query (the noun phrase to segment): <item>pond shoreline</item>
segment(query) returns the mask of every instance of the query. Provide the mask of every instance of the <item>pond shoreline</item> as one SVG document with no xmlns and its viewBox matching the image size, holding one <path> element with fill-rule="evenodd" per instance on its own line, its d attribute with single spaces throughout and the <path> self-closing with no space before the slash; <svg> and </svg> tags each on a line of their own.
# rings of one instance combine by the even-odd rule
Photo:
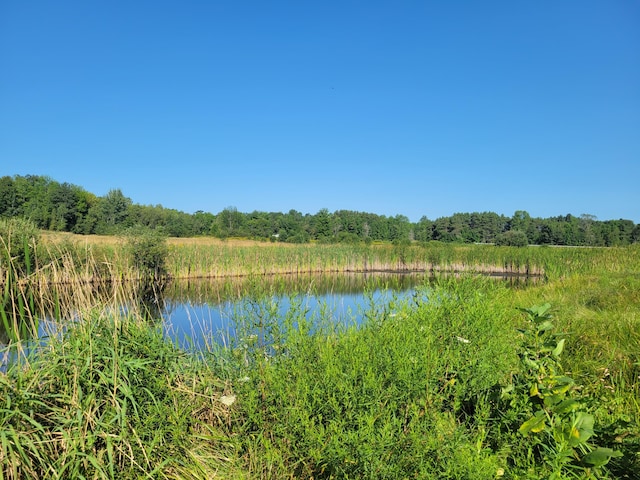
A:
<svg viewBox="0 0 640 480">
<path fill-rule="evenodd" d="M 160 282 L 176 280 L 227 279 L 261 277 L 285 275 L 359 274 L 428 274 L 432 276 L 441 274 L 448 275 L 462 275 L 466 274 L 512 278 L 545 278 L 543 269 L 534 268 L 532 272 L 528 267 L 524 269 L 520 268 L 491 266 L 471 266 L 457 265 L 453 268 L 447 268 L 436 265 L 426 267 L 400 268 L 396 267 L 364 269 L 350 268 L 305 269 L 275 269 L 270 271 L 237 273 L 221 273 L 217 274 L 205 273 L 193 273 L 189 275 L 174 275 L 168 274 L 156 280 Z M 29 278 L 23 278 L 17 281 L 19 285 L 53 286 L 58 285 L 100 285 L 120 283 L 141 282 L 149 279 L 136 275 L 123 275 L 98 276 L 94 275 L 88 276 L 77 275 L 69 276 L 65 279 L 55 278 L 37 277 L 34 282 Z M 0 287 L 4 286 L 6 280 L 2 279 L 0 283 Z"/>
</svg>

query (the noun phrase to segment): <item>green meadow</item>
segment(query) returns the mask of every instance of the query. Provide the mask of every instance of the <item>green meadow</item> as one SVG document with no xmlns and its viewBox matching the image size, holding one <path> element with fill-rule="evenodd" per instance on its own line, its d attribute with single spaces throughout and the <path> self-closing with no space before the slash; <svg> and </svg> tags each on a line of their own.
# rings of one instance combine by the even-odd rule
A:
<svg viewBox="0 0 640 480">
<path fill-rule="evenodd" d="M 0 478 L 93 479 L 151 478 L 340 479 L 458 479 L 637 478 L 640 467 L 640 246 L 609 248 L 507 247 L 445 244 L 285 245 L 233 240 L 78 237 L 43 235 L 26 225 L 4 224 L 1 249 L 3 366 L 0 376 Z M 181 351 L 137 305 L 135 281 L 201 277 L 245 278 L 254 288 L 243 317 L 237 319 L 238 335 L 224 346 L 211 341 L 205 352 Z M 372 270 L 425 271 L 429 278 L 413 297 L 370 306 L 362 324 L 336 323 L 321 312 L 309 318 L 303 304 L 292 299 L 289 311 L 281 319 L 270 286 L 261 286 L 260 278 L 268 274 Z M 516 286 L 486 278 L 481 273 L 539 275 L 542 281 Z M 76 312 L 66 323 L 43 321 L 45 312 L 61 318 L 63 310 Z M 48 335 L 45 342 L 34 342 L 35 332 Z"/>
</svg>

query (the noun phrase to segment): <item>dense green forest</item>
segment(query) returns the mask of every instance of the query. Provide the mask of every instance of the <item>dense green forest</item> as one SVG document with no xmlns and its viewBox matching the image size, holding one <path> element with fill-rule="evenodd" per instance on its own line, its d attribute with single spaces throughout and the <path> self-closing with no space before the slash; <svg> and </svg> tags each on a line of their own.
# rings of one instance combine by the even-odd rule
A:
<svg viewBox="0 0 640 480">
<path fill-rule="evenodd" d="M 521 209 L 509 217 L 491 212 L 458 213 L 433 220 L 423 217 L 415 224 L 402 214 L 391 217 L 371 213 L 343 210 L 333 212 L 323 209 L 315 214 L 304 214 L 293 209 L 286 213 L 253 211 L 249 213 L 239 212 L 235 207 L 228 207 L 216 214 L 200 211 L 191 214 L 157 205 L 137 205 L 119 189 L 113 189 L 104 196 L 98 196 L 72 184 L 59 182 L 45 176 L 32 175 L 0 177 L 0 218 L 17 217 L 28 218 L 42 229 L 87 234 L 116 234 L 129 227 L 139 225 L 161 229 L 169 236 L 182 237 L 195 236 L 240 237 L 297 243 L 314 241 L 323 242 L 417 241 L 422 242 L 434 241 L 472 243 L 564 245 L 611 246 L 626 245 L 640 241 L 640 225 L 625 219 L 600 221 L 595 216 L 587 214 L 576 216 L 570 214 L 547 218 L 534 218 Z"/>
</svg>

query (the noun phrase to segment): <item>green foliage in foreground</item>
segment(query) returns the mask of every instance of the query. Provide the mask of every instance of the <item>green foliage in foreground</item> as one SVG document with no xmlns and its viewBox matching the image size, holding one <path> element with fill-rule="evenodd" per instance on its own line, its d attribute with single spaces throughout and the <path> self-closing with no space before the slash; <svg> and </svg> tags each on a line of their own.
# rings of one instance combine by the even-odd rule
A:
<svg viewBox="0 0 640 480">
<path fill-rule="evenodd" d="M 607 464 L 611 458 L 622 457 L 621 453 L 608 447 L 599 447 L 592 444 L 594 433 L 594 415 L 586 412 L 585 408 L 589 399 L 579 391 L 574 379 L 566 375 L 560 361 L 566 339 L 553 332 L 552 316 L 549 312 L 549 303 L 521 310 L 526 313 L 528 322 L 522 332 L 525 340 L 520 348 L 521 368 L 511 384 L 503 392 L 503 399 L 507 400 L 504 418 L 517 415 L 529 417 L 518 429 L 520 434 L 533 438 L 533 445 L 528 445 L 536 460 L 543 462 L 551 471 L 550 479 L 561 479 L 570 475 L 579 478 Z"/>
<path fill-rule="evenodd" d="M 115 479 L 130 478 L 209 478 L 224 465 L 224 444 L 214 440 L 220 419 L 225 416 L 224 407 L 216 400 L 223 388 L 203 365 L 198 365 L 162 337 L 158 329 L 131 318 L 114 319 L 96 317 L 72 326 L 63 334 L 50 337 L 47 347 L 11 363 L 6 374 L 0 374 L 0 479 L 74 479 L 81 478 Z"/>
<path fill-rule="evenodd" d="M 578 401 L 576 384 L 566 379 L 557 360 L 564 344 L 558 341 L 548 354 L 549 344 L 531 342 L 529 331 L 517 332 L 520 317 L 506 307 L 510 293 L 503 286 L 470 280 L 444 283 L 426 290 L 411 303 L 399 303 L 373 313 L 365 327 L 326 328 L 313 332 L 301 315 L 275 351 L 257 346 L 246 374 L 249 379 L 239 390 L 240 404 L 234 424 L 242 426 L 240 438 L 254 478 L 364 478 L 387 479 L 412 478 L 456 479 L 525 478 L 608 478 L 605 463 L 621 454 L 608 445 L 595 448 L 590 439 L 594 432 L 594 398 Z M 549 322 L 542 325 L 536 333 L 551 329 Z"/>
<path fill-rule="evenodd" d="M 248 457 L 265 459 L 260 465 L 251 465 L 257 477 L 280 478 L 292 474 L 298 478 L 492 478 L 506 466 L 506 459 L 486 448 L 484 441 L 487 418 L 483 412 L 475 410 L 486 395 L 505 381 L 515 367 L 517 358 L 512 347 L 517 338 L 505 312 L 497 316 L 486 308 L 485 295 L 471 288 L 454 288 L 452 283 L 446 287 L 424 292 L 427 302 L 419 298 L 415 305 L 403 304 L 376 313 L 362 329 L 351 327 L 339 332 L 327 330 L 309 334 L 305 319 L 299 318 L 298 328 L 284 342 L 281 355 L 267 361 L 261 352 L 256 352 L 256 366 L 247 373 L 251 379 L 242 390 L 239 423 L 243 423 L 245 447 Z"/>
<path fill-rule="evenodd" d="M 619 297 L 604 296 L 606 283 L 591 285 L 579 303 L 591 302 L 605 312 L 621 312 L 608 329 L 613 332 L 627 320 L 626 343 L 610 343 L 618 363 L 610 363 L 613 390 L 607 389 L 595 339 L 602 336 L 602 320 L 592 334 L 583 313 L 570 301 L 579 289 L 559 284 L 515 292 L 496 282 L 480 279 L 440 280 L 421 290 L 413 299 L 372 306 L 363 325 L 337 324 L 328 310 L 308 319 L 304 305 L 296 303 L 283 320 L 269 295 L 248 302 L 240 320 L 238 341 L 229 347 L 210 351 L 202 360 L 176 349 L 155 326 L 136 319 L 94 315 L 51 337 L 48 345 L 0 374 L 0 478 L 285 478 L 458 479 L 629 478 L 640 469 L 637 392 L 637 351 L 632 350 L 640 333 L 629 299 L 637 298 L 635 279 L 618 282 Z M 513 308 L 515 300 L 565 296 L 552 326 L 548 306 L 532 307 L 520 312 Z M 573 336 L 559 336 L 570 325 Z M 591 381 L 590 371 L 601 373 Z"/>
</svg>

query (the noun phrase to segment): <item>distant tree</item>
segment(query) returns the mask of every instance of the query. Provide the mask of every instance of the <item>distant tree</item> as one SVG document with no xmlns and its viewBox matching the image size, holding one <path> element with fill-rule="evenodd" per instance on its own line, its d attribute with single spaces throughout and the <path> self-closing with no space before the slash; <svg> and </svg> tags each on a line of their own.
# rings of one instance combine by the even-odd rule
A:
<svg viewBox="0 0 640 480">
<path fill-rule="evenodd" d="M 234 206 L 229 206 L 219 213 L 217 217 L 218 229 L 218 233 L 220 237 L 225 238 L 231 236 L 242 236 L 243 216 Z"/>
<path fill-rule="evenodd" d="M 111 189 L 105 197 L 100 198 L 96 205 L 96 209 L 93 213 L 97 216 L 97 220 L 96 233 L 104 233 L 108 234 L 117 232 L 119 228 L 123 227 L 128 216 L 129 208 L 132 204 L 131 198 L 125 197 L 120 189 Z"/>
<path fill-rule="evenodd" d="M 201 210 L 197 210 L 193 215 L 193 227 L 194 235 L 200 236 L 201 235 L 208 235 L 212 234 L 212 227 L 216 220 L 216 216 L 211 213 L 205 212 Z"/>
<path fill-rule="evenodd" d="M 92 233 L 91 231 L 87 232 L 84 231 L 87 224 L 87 218 L 91 207 L 97 203 L 97 197 L 92 193 L 86 191 L 80 187 L 76 186 L 72 186 L 76 191 L 77 204 L 76 207 L 77 217 L 76 222 L 71 231 L 74 233 Z"/>
<path fill-rule="evenodd" d="M 390 239 L 391 235 L 391 227 L 387 217 L 383 215 L 378 216 L 376 215 L 370 223 L 371 225 L 371 239 L 378 241 L 386 241 Z"/>
<path fill-rule="evenodd" d="M 80 212 L 78 211 L 79 201 L 78 189 L 67 183 L 60 184 L 54 181 L 48 188 L 48 198 L 52 208 L 51 215 L 51 222 L 49 228 L 50 230 L 65 231 L 72 231 L 75 227 L 80 218 Z"/>
<path fill-rule="evenodd" d="M 423 216 L 417 223 L 411 223 L 403 214 L 393 217 L 341 209 L 331 214 L 326 208 L 313 215 L 290 210 L 286 213 L 255 211 L 249 214 L 239 213 L 235 207 L 227 207 L 217 215 L 200 211 L 192 215 L 160 205 L 150 206 L 135 204 L 118 189 L 111 190 L 105 197 L 99 197 L 75 185 L 57 182 L 46 176 L 28 175 L 0 178 L 0 218 L 22 217 L 31 220 L 38 228 L 86 234 L 113 234 L 133 225 L 141 225 L 153 229 L 162 229 L 170 236 L 212 235 L 220 237 L 237 236 L 265 239 L 278 235 L 279 241 L 300 242 L 314 240 L 323 242 L 348 241 L 392 241 L 407 240 L 453 242 L 495 242 L 500 235 L 509 231 L 525 232 L 529 244 L 616 246 L 640 242 L 640 229 L 633 221 L 624 219 L 600 221 L 593 215 L 586 214 L 576 217 L 570 214 L 547 218 L 532 218 L 525 210 L 517 210 L 511 218 L 491 212 L 458 213 L 432 221 Z"/>
<path fill-rule="evenodd" d="M 584 245 L 596 245 L 596 239 L 593 226 L 597 220 L 596 216 L 589 214 L 582 214 L 580 217 L 580 228 L 582 235 Z"/>
<path fill-rule="evenodd" d="M 47 188 L 51 182 L 50 178 L 42 176 L 27 175 L 22 177 L 18 176 L 14 179 L 14 184 L 16 188 L 16 196 L 20 206 L 18 215 L 29 219 L 36 224 L 37 228 L 48 229 L 51 223 L 51 217 L 52 205 L 48 196 Z"/>
<path fill-rule="evenodd" d="M 279 240 L 291 243 L 303 243 L 309 238 L 307 233 L 304 228 L 304 216 L 299 212 L 292 209 L 288 213 L 279 215 L 275 223 L 276 227 L 276 232 Z"/>
<path fill-rule="evenodd" d="M 631 236 L 631 242 L 634 243 L 640 243 L 640 224 L 635 225 L 635 226 Z"/>
<path fill-rule="evenodd" d="M 620 219 L 618 220 L 609 220 L 600 223 L 600 232 L 606 246 L 623 246 L 632 243 L 632 238 L 635 227 L 634 223 L 629 220 Z"/>
<path fill-rule="evenodd" d="M 620 234 L 620 245 L 628 245 L 632 243 L 632 238 L 635 227 L 635 225 L 633 221 L 625 219 L 620 219 L 616 221 Z"/>
<path fill-rule="evenodd" d="M 453 241 L 467 243 L 477 241 L 477 237 L 471 229 L 470 227 L 471 219 L 471 215 L 467 213 L 456 213 L 450 217 L 449 226 L 449 234 Z"/>
<path fill-rule="evenodd" d="M 395 241 L 409 241 L 409 235 L 411 231 L 411 225 L 409 220 L 406 216 L 398 214 L 394 217 L 389 219 L 389 238 L 386 240 Z"/>
<path fill-rule="evenodd" d="M 602 230 L 604 241 L 606 246 L 620 246 L 620 231 L 616 222 L 610 221 L 606 221 L 602 223 Z"/>
<path fill-rule="evenodd" d="M 245 227 L 250 237 L 257 239 L 271 239 L 276 232 L 274 221 L 272 220 L 273 214 L 265 212 L 254 211 L 246 216 Z"/>
<path fill-rule="evenodd" d="M 316 214 L 312 220 L 311 224 L 312 234 L 313 238 L 320 240 L 328 239 L 332 234 L 332 220 L 331 215 L 327 208 L 323 208 Z"/>
<path fill-rule="evenodd" d="M 432 236 L 433 240 L 444 242 L 452 242 L 456 240 L 455 236 L 453 233 L 452 223 L 450 217 L 438 217 L 433 223 L 433 234 Z"/>
<path fill-rule="evenodd" d="M 18 213 L 17 197 L 16 190 L 13 179 L 8 176 L 0 177 L 0 217 L 9 218 L 17 215 Z"/>
<path fill-rule="evenodd" d="M 528 245 L 528 241 L 527 236 L 523 231 L 519 230 L 509 230 L 497 236 L 495 244 L 499 246 L 506 246 L 523 247 Z"/>
<path fill-rule="evenodd" d="M 509 230 L 518 230 L 526 232 L 531 221 L 530 215 L 527 211 L 523 210 L 518 210 L 514 212 L 514 213 L 509 222 L 508 227 Z"/>
<path fill-rule="evenodd" d="M 562 241 L 564 245 L 583 245 L 585 241 L 582 230 L 580 227 L 580 223 L 579 219 L 571 215 L 567 215 L 564 222 L 563 227 L 563 239 Z"/>
<path fill-rule="evenodd" d="M 422 242 L 427 242 L 432 240 L 432 230 L 433 222 L 429 220 L 426 216 L 422 216 L 415 226 L 414 229 L 415 240 Z"/>
<path fill-rule="evenodd" d="M 479 237 L 479 241 L 485 243 L 490 243 L 494 242 L 496 237 L 505 231 L 509 222 L 509 219 L 503 215 L 499 215 L 493 212 L 484 212 L 477 215 L 477 221 L 471 226 L 477 233 Z M 473 221 L 474 214 L 472 214 L 472 219 Z"/>
<path fill-rule="evenodd" d="M 188 237 L 194 235 L 193 222 L 192 216 L 180 211 L 173 209 L 165 209 L 165 220 L 163 228 L 168 235 L 172 237 Z"/>
</svg>

